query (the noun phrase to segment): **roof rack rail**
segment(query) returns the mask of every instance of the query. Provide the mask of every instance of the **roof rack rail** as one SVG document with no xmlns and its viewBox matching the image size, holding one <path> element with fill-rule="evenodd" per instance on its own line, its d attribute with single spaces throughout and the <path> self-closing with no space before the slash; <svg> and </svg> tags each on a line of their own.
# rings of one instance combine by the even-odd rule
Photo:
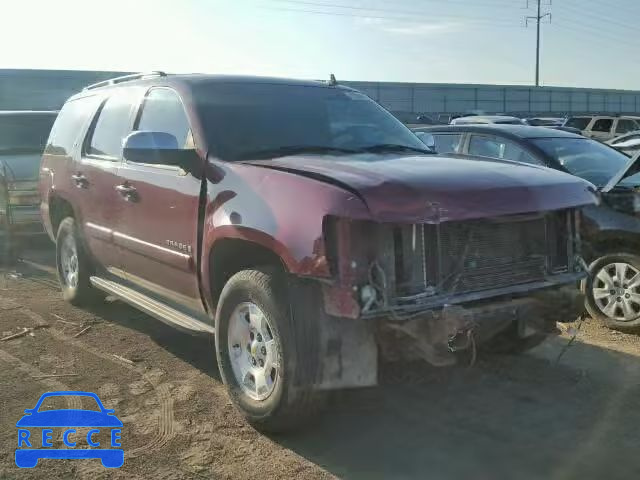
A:
<svg viewBox="0 0 640 480">
<path fill-rule="evenodd" d="M 163 77 L 168 75 L 162 71 L 152 71 L 150 72 L 144 72 L 117 77 L 99 82 L 87 86 L 82 90 L 88 90 L 116 84 L 145 78 L 154 76 L 158 76 Z"/>
</svg>

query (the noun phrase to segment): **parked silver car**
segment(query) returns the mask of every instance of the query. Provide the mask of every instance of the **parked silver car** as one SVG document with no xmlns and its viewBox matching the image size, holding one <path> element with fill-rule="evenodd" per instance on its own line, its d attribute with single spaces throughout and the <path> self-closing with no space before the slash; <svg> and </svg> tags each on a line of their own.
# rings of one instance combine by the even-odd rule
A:
<svg viewBox="0 0 640 480">
<path fill-rule="evenodd" d="M 0 240 L 9 233 L 15 235 L 44 233 L 40 213 L 40 199 L 38 191 L 39 169 L 42 152 L 53 123 L 57 115 L 56 111 L 0 111 Z"/>
<path fill-rule="evenodd" d="M 640 152 L 640 130 L 636 130 L 620 136 L 605 142 L 612 147 L 629 156 L 632 157 L 637 153 Z"/>
</svg>

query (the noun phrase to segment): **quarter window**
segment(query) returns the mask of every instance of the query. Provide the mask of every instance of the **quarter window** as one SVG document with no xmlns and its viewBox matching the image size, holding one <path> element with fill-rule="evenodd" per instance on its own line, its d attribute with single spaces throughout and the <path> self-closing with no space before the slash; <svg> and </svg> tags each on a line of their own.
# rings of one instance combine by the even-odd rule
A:
<svg viewBox="0 0 640 480">
<path fill-rule="evenodd" d="M 609 132 L 611 129 L 613 123 L 613 119 L 602 118 L 604 119 L 600 119 L 596 120 L 591 129 L 592 131 L 597 132 Z"/>
<path fill-rule="evenodd" d="M 65 103 L 58 115 L 52 128 L 46 150 L 46 154 L 61 155 L 70 155 L 74 144 L 78 138 L 78 136 L 90 117 L 92 117 L 99 104 L 99 98 L 95 96 L 91 96 L 71 101 Z"/>
<path fill-rule="evenodd" d="M 174 91 L 164 88 L 158 88 L 150 90 L 144 102 L 141 116 L 138 123 L 137 130 L 168 133 L 176 137 L 178 145 L 182 148 L 193 148 L 193 142 L 190 129 L 189 122 L 180 99 Z"/>
<path fill-rule="evenodd" d="M 87 152 L 90 155 L 104 156 L 116 159 L 120 159 L 122 152 L 122 144 L 124 139 L 130 131 L 130 127 L 132 103 L 132 96 L 126 92 L 118 92 L 107 99 L 100 111 L 93 131 Z"/>
</svg>

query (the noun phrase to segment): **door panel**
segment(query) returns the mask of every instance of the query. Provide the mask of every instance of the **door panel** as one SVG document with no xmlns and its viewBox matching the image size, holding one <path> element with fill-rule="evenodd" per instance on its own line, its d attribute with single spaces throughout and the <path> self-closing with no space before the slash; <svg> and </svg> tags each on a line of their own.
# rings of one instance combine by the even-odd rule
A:
<svg viewBox="0 0 640 480">
<path fill-rule="evenodd" d="M 119 174 L 136 191 L 135 196 L 128 199 L 122 196 L 118 200 L 124 206 L 121 227 L 115 234 L 115 241 L 122 251 L 122 261 L 128 280 L 143 288 L 196 311 L 202 311 L 196 267 L 198 207 L 201 183 L 199 179 L 170 170 L 166 171 L 157 167 L 124 163 Z"/>
<path fill-rule="evenodd" d="M 113 231 L 118 228 L 123 209 L 114 188 L 119 182 L 117 171 L 118 163 L 109 161 L 105 161 L 83 158 L 74 175 L 84 180 L 74 180 L 77 189 L 77 203 L 80 207 L 83 228 L 90 251 L 99 264 L 108 270 L 117 273 L 121 266 L 117 249 L 113 241 Z"/>
<path fill-rule="evenodd" d="M 143 290 L 197 313 L 203 313 L 204 307 L 200 296 L 196 262 L 198 235 L 198 218 L 201 181 L 198 174 L 188 174 L 178 167 L 166 165 L 149 165 L 129 162 L 125 159 L 120 170 L 123 190 L 118 201 L 124 206 L 122 227 L 115 236 L 115 242 L 122 250 L 122 261 L 128 280 Z M 134 130 L 140 130 L 168 133 L 175 137 L 180 148 L 193 149 L 193 141 L 188 120 L 181 101 L 177 94 L 170 88 L 151 88 L 145 98 Z"/>
</svg>

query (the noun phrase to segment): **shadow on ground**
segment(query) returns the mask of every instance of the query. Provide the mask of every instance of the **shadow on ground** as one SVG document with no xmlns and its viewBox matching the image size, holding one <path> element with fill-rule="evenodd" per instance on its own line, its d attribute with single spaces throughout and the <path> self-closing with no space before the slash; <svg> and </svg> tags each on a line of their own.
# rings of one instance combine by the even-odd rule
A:
<svg viewBox="0 0 640 480">
<path fill-rule="evenodd" d="M 472 479 L 476 480 L 519 479 L 628 479 L 640 477 L 640 461 L 636 453 L 640 444 L 638 399 L 640 395 L 640 356 L 622 354 L 577 342 L 558 363 L 557 358 L 566 341 L 556 337 L 526 355 L 515 357 L 481 357 L 474 368 L 434 369 L 421 364 L 385 365 L 378 388 L 340 393 L 333 396 L 328 409 L 308 430 L 286 436 L 272 436 L 273 440 L 339 477 L 347 479 Z M 219 381 L 209 340 L 180 333 L 116 301 L 95 307 L 92 312 L 107 320 L 149 335 L 157 344 Z"/>
</svg>

